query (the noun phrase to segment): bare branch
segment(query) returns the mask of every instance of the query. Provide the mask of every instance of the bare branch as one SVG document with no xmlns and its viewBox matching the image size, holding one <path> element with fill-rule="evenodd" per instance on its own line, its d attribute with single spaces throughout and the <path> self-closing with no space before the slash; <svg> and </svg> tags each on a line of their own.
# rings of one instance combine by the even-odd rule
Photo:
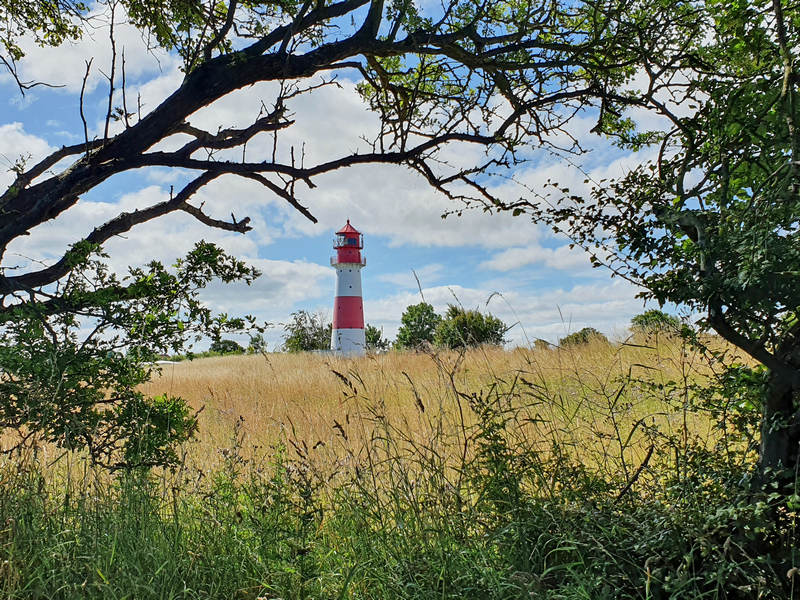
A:
<svg viewBox="0 0 800 600">
<path fill-rule="evenodd" d="M 205 60 L 210 60 L 213 51 L 225 38 L 229 32 L 233 24 L 235 14 L 238 2 L 235 0 L 230 0 L 225 21 L 220 29 L 206 46 L 203 51 Z"/>
<path fill-rule="evenodd" d="M 308 210 L 305 206 L 303 206 L 289 193 L 264 177 L 256 173 L 245 173 L 241 176 L 255 180 L 263 185 L 285 200 L 313 223 L 317 223 L 318 221 Z"/>
<path fill-rule="evenodd" d="M 93 57 L 88 61 L 86 61 L 86 70 L 82 82 L 79 105 L 79 110 L 84 132 L 85 148 L 86 155 L 88 155 L 89 149 L 88 126 L 84 111 L 84 98 L 86 85 L 90 72 L 91 65 L 93 61 Z"/>
<path fill-rule="evenodd" d="M 109 75 L 107 77 L 109 84 L 108 101 L 105 122 L 103 139 L 106 140 L 108 139 L 109 126 L 112 114 L 113 106 L 113 100 L 115 89 L 114 85 L 116 72 L 116 63 L 117 55 L 115 38 L 114 34 L 115 28 L 115 20 L 116 2 L 112 0 L 110 4 L 111 8 L 111 18 L 109 30 L 109 37 L 111 49 L 111 67 Z"/>
<path fill-rule="evenodd" d="M 137 225 L 178 210 L 182 210 L 193 216 L 205 224 L 217 228 L 244 233 L 250 230 L 249 217 L 240 221 L 226 222 L 210 218 L 198 209 L 187 204 L 187 200 L 202 187 L 222 174 L 221 171 L 207 171 L 190 182 L 177 194 L 166 201 L 155 204 L 145 209 L 122 213 L 94 230 L 81 241 L 100 245 L 112 237 L 128 231 Z M 0 294 L 5 295 L 18 290 L 29 289 L 49 284 L 66 275 L 71 269 L 70 256 L 68 252 L 57 262 L 49 267 L 30 273 L 18 276 L 6 277 L 0 276 Z"/>
</svg>

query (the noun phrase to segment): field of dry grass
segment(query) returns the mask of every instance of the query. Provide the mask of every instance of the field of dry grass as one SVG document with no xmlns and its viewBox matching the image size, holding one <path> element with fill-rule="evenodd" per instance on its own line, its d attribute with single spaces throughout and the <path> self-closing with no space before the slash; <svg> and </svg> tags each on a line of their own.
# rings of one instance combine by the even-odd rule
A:
<svg viewBox="0 0 800 600">
<path fill-rule="evenodd" d="M 184 397 L 198 413 L 198 440 L 185 445 L 179 466 L 113 474 L 48 444 L 0 463 L 0 592 L 0 598 L 259 598 L 449 599 L 779 597 L 787 565 L 796 566 L 796 517 L 777 527 L 746 489 L 754 458 L 740 435 L 729 428 L 726 403 L 742 403 L 736 389 L 713 392 L 714 374 L 722 365 L 678 340 L 661 337 L 622 344 L 595 343 L 567 348 L 505 350 L 488 347 L 467 352 L 391 353 L 357 359 L 315 354 L 277 354 L 207 358 L 167 366 L 143 391 Z"/>
<path fill-rule="evenodd" d="M 619 345 L 596 343 L 568 348 L 502 350 L 492 347 L 467 352 L 405 353 L 395 352 L 353 359 L 321 354 L 273 354 L 206 358 L 167 366 L 144 390 L 153 394 L 167 393 L 185 398 L 200 413 L 198 441 L 187 448 L 190 463 L 211 469 L 221 461 L 238 433 L 242 452 L 268 455 L 277 442 L 289 439 L 306 448 L 357 451 L 367 438 L 374 437 L 377 421 L 416 444 L 449 437 L 457 446 L 459 430 L 471 425 L 477 415 L 469 406 L 493 398 L 516 408 L 514 418 L 528 445 L 536 441 L 547 447 L 557 440 L 573 447 L 582 460 L 595 463 L 615 455 L 614 468 L 628 469 L 645 454 L 654 435 L 703 438 L 711 443 L 717 434 L 710 419 L 688 406 L 687 390 L 691 383 L 710 375 L 714 365 L 679 340 L 660 338 Z"/>
</svg>

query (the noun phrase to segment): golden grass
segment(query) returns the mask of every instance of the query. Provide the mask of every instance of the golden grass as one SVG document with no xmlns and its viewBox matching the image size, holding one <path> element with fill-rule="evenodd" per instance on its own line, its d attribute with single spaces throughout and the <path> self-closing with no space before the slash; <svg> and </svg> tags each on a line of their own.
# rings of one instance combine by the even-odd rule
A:
<svg viewBox="0 0 800 600">
<path fill-rule="evenodd" d="M 694 436 L 712 441 L 717 434 L 709 417 L 688 409 L 687 384 L 710 375 L 713 364 L 679 340 L 662 337 L 637 344 L 612 345 L 601 343 L 558 349 L 519 349 L 480 348 L 461 354 L 453 352 L 421 353 L 390 352 L 382 355 L 351 359 L 323 354 L 273 354 L 209 358 L 164 366 L 162 373 L 145 387 L 147 394 L 167 393 L 185 398 L 199 413 L 199 440 L 187 448 L 189 461 L 205 468 L 215 466 L 231 446 L 235 430 L 241 432 L 244 452 L 269 453 L 272 445 L 287 437 L 308 448 L 346 446 L 353 452 L 373 434 L 376 417 L 416 443 L 425 444 L 442 432 L 457 440 L 459 428 L 472 424 L 477 417 L 465 407 L 469 394 L 485 395 L 490 389 L 506 394 L 521 410 L 517 417 L 521 436 L 569 440 L 588 463 L 607 459 L 608 453 L 617 454 L 616 466 L 641 459 L 657 426 L 660 435 Z"/>
</svg>

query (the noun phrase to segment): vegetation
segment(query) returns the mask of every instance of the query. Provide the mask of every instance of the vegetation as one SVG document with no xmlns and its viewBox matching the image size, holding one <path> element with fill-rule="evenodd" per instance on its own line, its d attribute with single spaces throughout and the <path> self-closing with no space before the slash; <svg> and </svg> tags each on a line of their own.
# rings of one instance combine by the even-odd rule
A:
<svg viewBox="0 0 800 600">
<path fill-rule="evenodd" d="M 59 149 L 33 166 L 22 157 L 12 165 L 16 180 L 0 197 L 0 416 L 4 457 L 0 463 L 0 588 L 4 597 L 266 598 L 797 598 L 800 423 L 800 169 L 796 65 L 800 36 L 797 8 L 784 0 L 741 2 L 550 2 L 478 3 L 454 0 L 430 10 L 407 2 L 344 0 L 331 3 L 123 3 L 130 19 L 157 45 L 181 55 L 186 75 L 179 87 L 145 116 L 127 112 L 113 56 L 104 135 Z M 197 365 L 178 365 L 157 384 L 171 392 L 148 394 L 154 359 L 201 337 L 244 328 L 246 321 L 212 314 L 196 296 L 211 281 L 253 280 L 257 272 L 204 241 L 170 269 L 155 262 L 119 277 L 108 270 L 101 244 L 150 220 L 181 210 L 210 227 L 245 233 L 250 219 L 216 220 L 191 200 L 197 191 L 222 176 L 250 178 L 314 221 L 295 194 L 333 170 L 365 163 L 393 163 L 417 171 L 437 190 L 463 203 L 533 215 L 596 253 L 594 260 L 643 288 L 643 297 L 698 310 L 723 341 L 690 331 L 627 353 L 587 327 L 546 350 L 466 349 L 484 329 L 496 336 L 502 322 L 452 307 L 443 321 L 425 302 L 407 308 L 397 346 L 426 351 L 368 357 L 371 363 L 307 356 L 293 369 L 278 368 L 267 354 L 234 359 L 260 363 L 269 377 L 238 378 L 239 385 L 278 388 L 287 376 L 321 366 L 328 381 L 319 397 L 295 384 L 279 400 L 298 411 L 283 421 L 240 388 L 203 386 L 199 397 L 184 400 L 175 373 Z M 534 143 L 554 152 L 581 150 L 562 146 L 571 115 L 596 115 L 596 128 L 630 150 L 657 145 L 655 162 L 632 168 L 622 180 L 598 183 L 587 196 L 553 183 L 551 198 L 495 198 L 486 176 L 509 176 Z M 10 261 L 8 244 L 73 207 L 84 194 L 129 171 L 179 166 L 194 174 L 169 199 L 98 225 L 51 264 Z M 295 159 L 289 107 L 299 95 L 315 93 L 344 71 L 360 73 L 359 92 L 379 118 L 379 131 L 361 147 L 318 164 Z M 86 5 L 0 2 L 0 58 L 15 78 L 22 34 L 52 45 L 83 34 Z M 190 121 L 196 111 L 262 80 L 281 83 L 250 126 L 201 130 Z M 301 310 L 285 328 L 287 351 L 328 348 L 331 325 Z M 193 463 L 191 441 L 203 414 L 232 421 L 226 447 L 208 433 L 197 445 L 211 466 Z M 244 402 L 272 423 L 273 440 L 245 448 Z M 317 438 L 298 437 L 298 422 L 321 418 L 309 408 L 322 398 L 332 415 Z M 479 163 L 454 165 L 446 160 L 457 144 L 478 145 Z M 422 380 L 405 367 L 366 372 L 383 361 L 426 361 L 429 372 Z M 638 131 L 626 108 L 657 114 L 666 128 Z M 260 134 L 273 135 L 271 155 L 252 157 L 242 149 Z M 425 345 L 437 341 L 462 351 L 434 353 Z M 670 318 L 644 313 L 641 327 Z"/>
<path fill-rule="evenodd" d="M 442 317 L 435 313 L 433 306 L 425 302 L 406 307 L 401 317 L 401 323 L 395 344 L 400 349 L 415 349 L 433 343 L 435 331 Z"/>
<path fill-rule="evenodd" d="M 631 329 L 634 333 L 651 334 L 661 332 L 667 332 L 678 333 L 681 329 L 681 322 L 679 318 L 656 309 L 652 309 L 640 314 L 634 316 L 631 320 Z"/>
<path fill-rule="evenodd" d="M 255 333 L 250 336 L 250 340 L 248 345 L 247 352 L 251 354 L 258 353 L 263 353 L 267 351 L 267 343 L 264 338 L 262 333 Z"/>
<path fill-rule="evenodd" d="M 86 450 L 94 462 L 113 468 L 172 463 L 177 460 L 176 446 L 190 438 L 196 431 L 196 420 L 182 398 L 161 392 L 148 397 L 138 388 L 153 374 L 153 361 L 205 335 L 219 336 L 222 332 L 245 327 L 244 321 L 215 315 L 198 299 L 198 291 L 210 281 L 252 280 L 258 273 L 210 244 L 198 243 L 194 250 L 170 270 L 155 261 L 143 268 L 130 269 L 128 275 L 121 279 L 111 273 L 96 248 L 86 246 L 70 254 L 74 267 L 59 290 L 60 296 L 41 301 L 12 304 L 0 313 L 0 432 L 17 432 L 13 446 L 50 442 L 66 450 Z"/>
<path fill-rule="evenodd" d="M 609 104 L 598 126 L 628 150 L 654 144 L 658 160 L 635 167 L 618 182 L 594 182 L 591 196 L 571 193 L 565 186 L 554 186 L 551 199 L 514 202 L 506 207 L 564 231 L 581 247 L 602 249 L 594 260 L 644 288 L 641 296 L 686 307 L 705 316 L 700 323 L 756 359 L 768 372 L 759 405 L 763 413 L 759 462 L 764 485 L 782 479 L 787 494 L 800 464 L 800 327 L 797 300 L 800 295 L 800 176 L 797 51 L 800 41 L 797 6 L 782 0 L 758 0 L 744 3 L 704 2 L 693 5 L 692 14 L 699 33 L 682 40 L 681 80 L 687 82 L 679 96 L 680 109 L 663 93 L 672 75 L 658 49 L 639 46 L 640 56 L 649 66 L 637 73 L 646 78 L 639 91 L 628 94 L 642 110 L 647 110 L 665 126 L 655 131 L 639 131 L 620 105 Z"/>
<path fill-rule="evenodd" d="M 221 338 L 212 342 L 209 348 L 210 353 L 222 355 L 227 354 L 240 354 L 245 352 L 245 349 L 237 342 L 233 340 Z"/>
<path fill-rule="evenodd" d="M 23 90 L 37 84 L 24 78 L 22 38 L 53 46 L 90 32 L 108 31 L 109 63 L 101 67 L 87 56 L 83 93 L 73 96 L 83 124 L 73 132 L 79 142 L 62 146 L 33 164 L 27 156 L 12 157 L 13 182 L 0 195 L 0 336 L 9 343 L 0 364 L 11 390 L 1 398 L 0 428 L 42 432 L 48 438 L 96 449 L 99 455 L 123 448 L 121 438 L 150 427 L 122 423 L 112 404 L 137 415 L 156 414 L 131 389 L 147 379 L 149 357 L 183 350 L 184 328 L 210 328 L 213 320 L 181 286 L 195 290 L 216 277 L 226 281 L 253 276 L 244 266 L 204 243 L 203 260 L 190 258 L 177 280 L 160 265 L 133 273 L 125 280 L 99 274 L 86 260 L 109 240 L 171 213 L 185 213 L 205 226 L 243 234 L 251 229 L 249 217 L 216 218 L 229 212 L 197 201 L 194 195 L 210 183 L 233 176 L 255 182 L 313 222 L 317 221 L 299 196 L 325 174 L 354 165 L 392 164 L 412 169 L 443 194 L 460 198 L 464 189 L 485 190 L 480 180 L 488 169 L 510 172 L 526 157 L 518 152 L 531 140 L 548 149 L 562 147 L 560 132 L 571 116 L 614 95 L 634 54 L 628 48 L 660 39 L 664 29 L 628 19 L 633 0 L 617 0 L 602 8 L 593 2 L 553 1 L 545 11 L 537 2 L 512 3 L 500 10 L 468 0 L 452 0 L 441 6 L 364 0 L 312 3 L 283 2 L 111 1 L 105 14 L 92 14 L 85 2 L 0 1 L 0 61 Z M 90 223 L 54 261 L 39 255 L 19 263 L 10 246 L 48 221 L 57 224 L 88 194 L 121 190 L 131 172 L 146 175 L 164 168 L 181 168 L 174 192 L 149 206 L 121 212 L 104 223 Z M 325 94 L 324 88 L 355 74 L 366 107 L 379 117 L 377 130 L 363 133 L 364 143 L 315 163 L 312 150 L 296 161 L 297 137 L 286 133 L 295 124 L 292 108 L 300 96 Z M 138 29 L 151 47 L 163 49 L 182 59 L 184 78 L 162 102 L 132 110 L 122 48 L 115 45 L 114 24 L 123 18 Z M 275 82 L 265 98 L 254 99 L 252 122 L 245 125 L 223 122 L 203 130 L 196 113 L 260 82 Z M 90 101 L 85 84 L 94 68 L 100 70 L 109 86 L 97 135 L 91 136 L 84 109 Z M 21 366 L 26 359 L 14 349 L 17 341 L 34 354 L 49 345 L 71 358 L 57 361 L 58 370 Z M 454 165 L 447 160 L 459 145 L 482 148 L 476 164 Z M 287 349 L 324 348 L 321 340 L 290 339 Z M 271 137 L 270 149 L 257 156 L 250 141 L 259 136 Z M 140 332 L 154 330 L 165 325 L 145 352 Z M 96 326 L 116 341 L 110 345 L 96 335 L 81 337 Z M 92 275 L 85 288 L 72 294 L 79 277 Z M 107 353 L 123 353 L 108 371 Z M 126 313 L 115 326 L 106 313 Z M 93 431 L 115 432 L 98 441 Z M 499 96 L 511 112 L 498 109 Z M 133 324 L 138 313 L 148 322 Z M 87 377 L 92 394 L 81 387 Z"/>
<path fill-rule="evenodd" d="M 47 447 L 0 464 L 1 586 L 3 597 L 96 598 L 132 595 L 138 598 L 472 598 L 795 598 L 797 565 L 796 507 L 789 501 L 777 523 L 768 515 L 769 498 L 743 489 L 757 428 L 758 411 L 743 412 L 735 423 L 728 418 L 749 397 L 712 355 L 698 352 L 674 339 L 653 347 L 586 344 L 570 349 L 505 351 L 489 347 L 464 353 L 390 353 L 362 360 L 290 354 L 217 358 L 174 366 L 163 378 L 177 382 L 175 392 L 205 403 L 199 445 L 189 445 L 180 469 L 110 476 L 82 467 L 77 458 L 53 463 Z M 265 426 L 240 414 L 265 416 L 286 408 L 287 389 L 297 401 L 280 420 L 295 427 Z M 262 386 L 269 373 L 278 389 Z M 225 435 L 216 441 L 207 437 L 217 429 Z M 209 399 L 208 383 L 219 386 Z"/>
<path fill-rule="evenodd" d="M 509 328 L 499 319 L 490 314 L 486 315 L 476 310 L 468 309 L 450 304 L 444 317 L 436 326 L 433 342 L 436 346 L 451 349 L 471 347 L 484 344 L 495 345 L 502 345 L 505 341 L 504 336 Z"/>
<path fill-rule="evenodd" d="M 608 343 L 607 337 L 593 327 L 586 327 L 578 331 L 569 334 L 563 338 L 559 339 L 559 346 L 567 346 L 585 344 L 592 342 L 599 342 Z"/>
<path fill-rule="evenodd" d="M 383 330 L 366 323 L 365 332 L 366 347 L 368 351 L 376 352 L 380 352 L 388 350 L 392 343 L 387 339 L 383 337 Z"/>
<path fill-rule="evenodd" d="M 327 350 L 331 348 L 332 323 L 326 321 L 325 317 L 320 313 L 310 313 L 302 309 L 292 314 L 292 321 L 284 325 L 285 336 L 284 334 L 283 350 L 290 352 L 305 352 L 317 350 Z"/>
</svg>

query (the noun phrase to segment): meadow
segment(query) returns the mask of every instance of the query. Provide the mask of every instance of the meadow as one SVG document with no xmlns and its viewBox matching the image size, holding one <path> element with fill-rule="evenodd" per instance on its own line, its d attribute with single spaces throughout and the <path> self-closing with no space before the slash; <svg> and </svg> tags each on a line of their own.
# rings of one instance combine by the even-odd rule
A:
<svg viewBox="0 0 800 600">
<path fill-rule="evenodd" d="M 268 354 L 217 357 L 163 366 L 146 391 L 184 396 L 198 412 L 198 438 L 183 448 L 180 464 L 172 469 L 110 474 L 48 446 L 5 459 L 0 468 L 0 596 L 9 598 L 795 598 L 796 516 L 791 506 L 776 507 L 750 490 L 757 417 L 746 384 L 747 362 L 721 345 L 703 353 L 683 340 L 660 335 L 614 344 L 598 342 L 566 348 L 479 348 L 465 352 L 393 352 L 356 359 L 320 354 Z"/>
</svg>

